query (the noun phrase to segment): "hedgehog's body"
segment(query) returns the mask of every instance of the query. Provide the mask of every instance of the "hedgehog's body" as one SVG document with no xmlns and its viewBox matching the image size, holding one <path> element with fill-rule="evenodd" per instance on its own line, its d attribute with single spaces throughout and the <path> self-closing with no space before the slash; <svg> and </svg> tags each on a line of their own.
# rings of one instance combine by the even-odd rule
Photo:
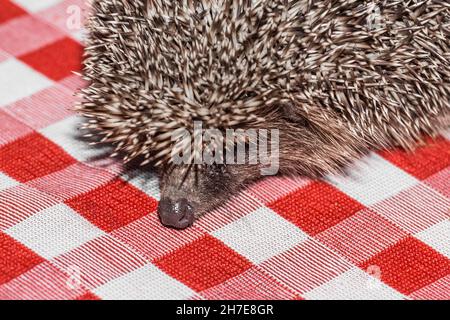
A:
<svg viewBox="0 0 450 320">
<path fill-rule="evenodd" d="M 191 170 L 182 175 L 177 167 L 167 170 L 173 145 L 170 132 L 182 127 L 192 130 L 193 120 L 201 120 L 205 128 L 216 128 L 223 131 L 228 128 L 275 128 L 280 130 L 280 174 L 296 174 L 316 177 L 340 168 L 368 150 L 391 146 L 410 148 L 425 135 L 434 135 L 450 125 L 450 4 L 439 0 L 420 1 L 292 0 L 188 0 L 182 1 L 146 0 L 93 0 L 93 13 L 88 26 L 89 32 L 85 75 L 92 82 L 84 92 L 83 113 L 90 118 L 90 127 L 97 130 L 131 159 L 138 157 L 163 169 L 161 212 L 176 211 L 172 218 L 163 218 L 170 226 L 183 227 L 191 223 L 191 204 L 196 213 L 203 213 L 224 201 L 232 190 L 259 177 L 259 165 L 220 166 L 203 170 Z"/>
</svg>

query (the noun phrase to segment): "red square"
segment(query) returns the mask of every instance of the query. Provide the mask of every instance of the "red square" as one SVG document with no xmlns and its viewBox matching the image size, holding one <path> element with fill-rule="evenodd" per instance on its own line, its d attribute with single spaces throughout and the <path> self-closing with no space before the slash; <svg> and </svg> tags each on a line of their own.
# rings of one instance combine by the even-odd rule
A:
<svg viewBox="0 0 450 320">
<path fill-rule="evenodd" d="M 38 133 L 31 133 L 0 148 L 0 171 L 3 171 L 11 177 L 21 182 L 26 182 L 49 174 L 62 169 L 76 162 L 74 159 L 58 146 Z"/>
<path fill-rule="evenodd" d="M 381 252 L 364 263 L 362 267 L 366 269 L 370 266 L 376 266 L 380 268 L 381 274 L 381 280 L 399 291 L 407 295 L 421 288 L 434 282 L 450 273 L 450 260 L 440 254 L 424 243 L 411 236 L 400 241 L 391 247 Z"/>
<path fill-rule="evenodd" d="M 0 23 L 2 23 L 13 18 L 20 16 L 26 13 L 23 9 L 14 4 L 9 0 L 0 0 Z"/>
<path fill-rule="evenodd" d="M 223 282 L 243 272 L 253 266 L 250 262 L 217 239 L 208 235 L 204 236 L 154 262 L 158 266 L 167 273 L 195 290 L 200 291 L 210 288 Z"/>
<path fill-rule="evenodd" d="M 80 71 L 82 68 L 82 61 L 83 47 L 75 41 L 69 38 L 65 38 L 55 42 L 37 50 L 22 56 L 19 58 L 23 61 L 48 77 L 56 81 L 62 80 L 62 79 L 71 75 L 73 71 Z"/>
<path fill-rule="evenodd" d="M 311 235 L 315 235 L 331 227 L 364 208 L 364 206 L 332 186 L 323 182 L 316 181 L 268 205 L 267 206 Z"/>
<path fill-rule="evenodd" d="M 88 292 L 80 296 L 76 297 L 75 301 L 76 300 L 102 300 L 99 297 L 94 294 L 90 292 Z"/>
<path fill-rule="evenodd" d="M 444 169 L 450 165 L 450 141 L 440 137 L 434 140 L 430 139 L 427 140 L 428 144 L 417 148 L 414 152 L 410 152 L 398 149 L 382 151 L 380 154 L 389 161 L 417 178 L 423 180 Z"/>
<path fill-rule="evenodd" d="M 124 226 L 148 214 L 156 211 L 157 205 L 157 201 L 139 190 L 133 186 L 117 178 L 106 184 L 89 192 L 68 200 L 66 204 L 74 209 L 94 224 L 105 231 L 109 232 Z"/>
<path fill-rule="evenodd" d="M 0 232 L 0 285 L 6 283 L 31 269 L 35 266 L 45 261 L 44 259 L 5 233 Z"/>
</svg>

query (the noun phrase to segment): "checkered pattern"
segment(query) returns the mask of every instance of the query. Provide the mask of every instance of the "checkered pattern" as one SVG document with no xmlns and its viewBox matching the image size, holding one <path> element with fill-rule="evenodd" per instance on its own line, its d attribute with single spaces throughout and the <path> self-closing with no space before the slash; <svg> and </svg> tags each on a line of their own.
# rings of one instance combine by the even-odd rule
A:
<svg viewBox="0 0 450 320">
<path fill-rule="evenodd" d="M 159 198 L 158 182 L 150 172 L 123 172 L 120 163 L 102 160 L 103 150 L 92 148 L 77 139 L 78 117 L 69 109 L 74 100 L 72 91 L 84 84 L 72 71 L 80 70 L 82 30 L 73 27 L 85 0 L 0 0 L 0 299 L 421 299 L 450 299 L 450 143 L 448 134 L 411 154 L 396 150 L 372 154 L 355 164 L 348 176 L 328 176 L 322 182 L 305 179 L 268 178 L 231 199 L 226 205 L 198 221 L 192 228 L 180 232 L 161 227 L 155 212 Z"/>
</svg>

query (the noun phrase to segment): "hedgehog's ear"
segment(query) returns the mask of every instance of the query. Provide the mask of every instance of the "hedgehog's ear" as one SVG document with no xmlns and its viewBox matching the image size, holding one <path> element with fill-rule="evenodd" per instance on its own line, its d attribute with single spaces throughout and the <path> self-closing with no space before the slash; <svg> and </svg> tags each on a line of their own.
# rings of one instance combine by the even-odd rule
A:
<svg viewBox="0 0 450 320">
<path fill-rule="evenodd" d="M 322 135 L 327 136 L 340 136 L 344 133 L 349 131 L 348 128 L 339 116 L 332 111 L 320 106 L 312 104 L 306 104 L 295 102 L 283 105 L 278 109 L 281 117 L 284 120 L 295 126 L 305 127 Z"/>
<path fill-rule="evenodd" d="M 290 168 L 295 168 L 293 171 L 306 173 L 311 176 L 320 175 L 324 172 L 330 172 L 347 163 L 351 159 L 355 158 L 365 150 L 363 138 L 358 136 L 344 121 L 342 117 L 331 110 L 327 110 L 325 107 L 316 105 L 295 104 L 278 109 L 278 119 L 269 119 L 273 122 L 268 125 L 280 129 L 281 133 L 280 141 L 281 149 L 281 156 L 280 167 L 283 171 L 283 166 Z"/>
<path fill-rule="evenodd" d="M 296 125 L 304 126 L 308 126 L 309 122 L 304 112 L 300 112 L 302 111 L 294 104 L 283 104 L 278 108 L 280 115 L 281 118 L 286 120 L 287 121 Z"/>
</svg>

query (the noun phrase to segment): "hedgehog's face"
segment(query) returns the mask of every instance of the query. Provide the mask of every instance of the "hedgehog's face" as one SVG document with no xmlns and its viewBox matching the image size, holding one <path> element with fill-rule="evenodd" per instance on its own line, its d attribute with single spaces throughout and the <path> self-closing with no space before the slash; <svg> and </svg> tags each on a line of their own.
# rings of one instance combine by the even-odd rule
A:
<svg viewBox="0 0 450 320">
<path fill-rule="evenodd" d="M 358 141 L 338 123 L 330 122 L 328 118 L 316 119 L 314 123 L 305 123 L 304 119 L 295 119 L 290 111 L 290 118 L 286 118 L 284 109 L 280 109 L 279 114 L 273 113 L 264 125 L 271 132 L 265 150 L 270 150 L 268 156 L 264 161 L 260 154 L 256 163 L 247 160 L 253 159 L 248 153 L 250 149 L 246 146 L 244 163 L 232 161 L 239 164 L 226 164 L 204 165 L 200 167 L 183 165 L 174 166 L 169 170 L 161 169 L 160 177 L 161 189 L 161 199 L 158 210 L 159 217 L 164 225 L 179 229 L 187 228 L 194 222 L 195 218 L 220 206 L 233 194 L 239 191 L 245 186 L 265 176 L 277 174 L 286 175 L 304 175 L 315 178 L 320 176 L 325 172 L 332 172 L 337 170 L 358 154 Z M 262 140 L 258 140 L 258 151 L 262 146 Z M 278 134 L 271 133 L 273 129 L 277 129 Z"/>
<path fill-rule="evenodd" d="M 227 190 L 235 183 L 226 166 L 223 165 L 207 166 L 201 170 L 193 168 L 189 169 L 183 166 L 176 166 L 160 175 L 161 193 L 161 200 L 158 208 L 158 212 L 161 222 L 166 226 L 181 229 L 186 228 L 192 224 L 197 216 L 201 215 L 209 211 L 224 202 L 228 194 Z"/>
</svg>

